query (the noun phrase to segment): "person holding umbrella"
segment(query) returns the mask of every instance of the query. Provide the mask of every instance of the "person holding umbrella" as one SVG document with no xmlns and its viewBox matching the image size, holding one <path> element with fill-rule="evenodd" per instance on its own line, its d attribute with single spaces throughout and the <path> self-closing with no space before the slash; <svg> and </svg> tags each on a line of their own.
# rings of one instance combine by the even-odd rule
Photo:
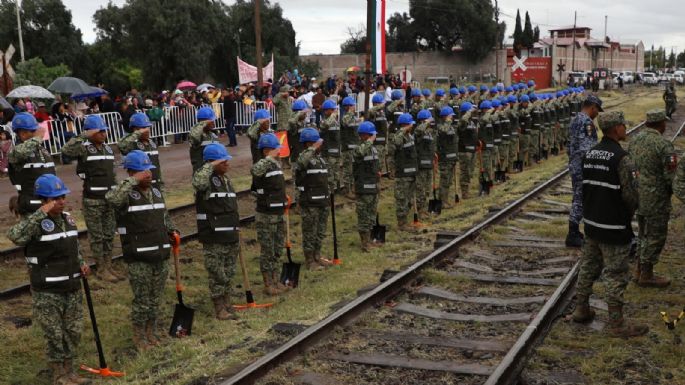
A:
<svg viewBox="0 0 685 385">
<path fill-rule="evenodd" d="M 150 160 L 155 167 L 151 169 L 153 185 L 162 191 L 164 186 L 159 159 L 159 154 L 157 146 L 154 142 L 150 140 L 150 128 L 152 124 L 146 114 L 141 112 L 132 115 L 129 122 L 128 134 L 120 139 L 117 145 L 122 155 L 127 155 L 130 151 L 139 150 L 147 154 Z"/>
</svg>

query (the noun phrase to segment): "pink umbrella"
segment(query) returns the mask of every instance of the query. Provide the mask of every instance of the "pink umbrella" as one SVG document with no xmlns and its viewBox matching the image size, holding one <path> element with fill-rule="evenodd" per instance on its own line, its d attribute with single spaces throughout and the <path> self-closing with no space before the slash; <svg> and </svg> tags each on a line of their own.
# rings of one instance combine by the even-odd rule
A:
<svg viewBox="0 0 685 385">
<path fill-rule="evenodd" d="M 190 81 L 185 80 L 178 83 L 176 88 L 179 89 L 183 90 L 184 89 L 194 89 L 198 86 L 196 84 Z"/>
</svg>

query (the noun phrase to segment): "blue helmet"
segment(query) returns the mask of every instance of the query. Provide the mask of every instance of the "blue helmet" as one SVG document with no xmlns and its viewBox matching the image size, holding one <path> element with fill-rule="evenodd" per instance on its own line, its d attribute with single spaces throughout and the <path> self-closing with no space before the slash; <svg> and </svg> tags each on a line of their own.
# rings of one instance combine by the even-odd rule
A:
<svg viewBox="0 0 685 385">
<path fill-rule="evenodd" d="M 303 100 L 296 100 L 292 105 L 292 111 L 300 111 L 305 110 L 307 106 L 305 101 Z"/>
<path fill-rule="evenodd" d="M 428 97 L 432 94 L 431 93 L 430 89 L 425 88 L 425 89 L 422 90 L 422 95 L 426 97 Z"/>
<path fill-rule="evenodd" d="M 462 113 L 468 112 L 469 111 L 473 109 L 473 104 L 470 102 L 466 101 L 460 105 L 459 111 Z"/>
<path fill-rule="evenodd" d="M 324 102 L 322 105 L 322 109 L 325 110 L 332 109 L 336 109 L 337 106 L 335 101 L 329 99 L 325 101 Z"/>
<path fill-rule="evenodd" d="M 373 135 L 377 134 L 377 132 L 375 126 L 372 122 L 368 121 L 364 121 L 359 125 L 358 130 L 357 129 L 358 134 L 362 134 Z"/>
<path fill-rule="evenodd" d="M 512 95 L 509 95 L 507 98 L 508 103 L 511 104 L 517 103 L 517 99 L 516 96 Z"/>
<path fill-rule="evenodd" d="M 260 136 L 258 143 L 258 149 L 260 150 L 265 148 L 272 149 L 277 149 L 281 148 L 279 140 L 274 133 L 268 133 Z"/>
<path fill-rule="evenodd" d="M 300 143 L 311 142 L 316 142 L 320 139 L 320 135 L 317 129 L 313 128 L 306 128 L 301 131 L 300 135 L 299 140 Z"/>
<path fill-rule="evenodd" d="M 211 143 L 206 145 L 203 151 L 203 161 L 227 160 L 231 160 L 232 158 L 226 149 L 225 146 L 219 143 Z"/>
<path fill-rule="evenodd" d="M 450 95 L 458 95 L 459 93 L 459 89 L 455 87 L 451 87 L 449 91 Z M 436 93 L 437 95 L 437 92 Z"/>
<path fill-rule="evenodd" d="M 34 194 L 41 198 L 54 198 L 66 195 L 71 192 L 70 191 L 61 179 L 53 174 L 43 174 L 37 178 L 34 184 Z"/>
<path fill-rule="evenodd" d="M 491 109 L 492 107 L 492 103 L 490 101 L 486 100 L 485 100 L 481 102 L 479 108 L 482 109 Z"/>
<path fill-rule="evenodd" d="M 497 108 L 501 107 L 502 103 L 497 99 L 495 99 L 491 101 L 491 107 L 493 108 Z M 483 108 L 482 106 L 481 104 L 481 108 Z"/>
<path fill-rule="evenodd" d="M 356 106 L 356 103 L 354 97 L 350 96 L 348 96 L 344 98 L 342 102 L 342 106 L 346 106 L 344 107 L 351 106 Z"/>
<path fill-rule="evenodd" d="M 537 101 L 538 100 L 538 96 L 534 93 L 533 93 L 529 95 L 529 100 L 533 102 Z"/>
<path fill-rule="evenodd" d="M 101 131 L 103 130 L 107 130 L 108 128 L 101 116 L 97 115 L 88 115 L 85 117 L 83 129 L 88 130 L 97 130 Z"/>
<path fill-rule="evenodd" d="M 421 109 L 417 114 L 417 119 L 420 120 L 430 119 L 432 116 L 431 112 L 430 111 L 426 109 Z"/>
<path fill-rule="evenodd" d="M 255 112 L 254 119 L 255 120 L 270 119 L 271 117 L 270 113 L 268 110 L 264 109 L 260 109 Z"/>
<path fill-rule="evenodd" d="M 441 117 L 451 116 L 454 115 L 454 111 L 452 107 L 448 106 L 445 106 L 441 108 L 439 115 Z"/>
<path fill-rule="evenodd" d="M 535 84 L 534 80 L 529 80 L 527 83 L 528 87 L 536 86 L 535 85 Z"/>
<path fill-rule="evenodd" d="M 385 96 L 382 94 L 377 92 L 377 93 L 374 94 L 372 98 L 372 103 L 375 104 L 380 104 L 385 102 Z"/>
<path fill-rule="evenodd" d="M 34 116 L 27 112 L 22 112 L 15 115 L 12 120 L 12 129 L 15 131 L 20 130 L 35 131 L 39 127 L 37 122 Z"/>
<path fill-rule="evenodd" d="M 528 88 L 528 86 L 524 83 L 519 83 L 519 89 L 527 90 Z"/>
<path fill-rule="evenodd" d="M 563 97 L 565 95 L 564 92 L 565 91 L 560 91 L 562 90 L 558 91 L 557 90 L 556 96 L 559 97 Z"/>
<path fill-rule="evenodd" d="M 499 92 L 498 87 L 494 86 L 490 89 L 490 93 L 497 93 Z"/>
<path fill-rule="evenodd" d="M 480 91 L 488 91 L 488 87 L 485 85 L 481 85 L 480 87 Z"/>
<path fill-rule="evenodd" d="M 420 97 L 421 95 L 421 90 L 417 88 L 415 88 L 411 90 L 411 96 L 414 97 Z"/>
<path fill-rule="evenodd" d="M 519 99 L 520 102 L 523 103 L 528 103 L 530 100 L 528 95 L 521 95 Z"/>
<path fill-rule="evenodd" d="M 440 88 L 436 90 L 435 95 L 435 96 L 439 96 L 441 97 L 445 95 L 445 90 L 441 88 Z"/>
<path fill-rule="evenodd" d="M 578 87 L 580 92 L 584 92 L 585 88 L 584 90 L 584 86 L 580 86 Z"/>
<path fill-rule="evenodd" d="M 148 155 L 144 152 L 140 150 L 133 150 L 125 156 L 123 164 L 123 168 L 128 170 L 139 171 L 143 171 L 157 168 L 152 163 Z"/>
<path fill-rule="evenodd" d="M 139 113 L 135 113 L 130 117 L 129 124 L 129 128 L 145 128 L 153 126 L 148 117 L 145 113 L 137 112 Z"/>
<path fill-rule="evenodd" d="M 570 92 L 567 88 L 567 90 L 564 90 L 563 92 L 565 96 L 567 96 L 571 93 Z"/>
<path fill-rule="evenodd" d="M 473 85 L 469 85 L 467 88 L 468 92 L 472 93 L 477 91 L 477 88 Z"/>
<path fill-rule="evenodd" d="M 511 86 L 514 91 L 518 91 L 519 89 L 519 85 L 515 83 L 516 84 L 514 84 Z"/>
<path fill-rule="evenodd" d="M 459 92 L 462 94 L 466 94 L 466 88 L 462 86 L 462 87 L 459 88 Z"/>
<path fill-rule="evenodd" d="M 403 95 L 402 91 L 398 90 L 393 90 L 391 94 L 391 99 L 394 100 L 399 100 L 403 98 Z"/>
<path fill-rule="evenodd" d="M 513 92 L 514 90 L 515 89 L 511 86 L 507 86 L 505 89 L 506 92 Z"/>
<path fill-rule="evenodd" d="M 504 86 L 502 85 L 497 85 L 496 87 L 499 92 L 504 91 Z"/>
<path fill-rule="evenodd" d="M 404 113 L 400 115 L 398 119 L 398 123 L 399 125 L 408 124 L 414 124 L 415 122 L 413 119 L 412 115 L 408 113 Z"/>
<path fill-rule="evenodd" d="M 197 111 L 197 115 L 196 115 L 198 120 L 215 120 L 216 118 L 213 108 L 206 106 L 201 108 Z"/>
</svg>

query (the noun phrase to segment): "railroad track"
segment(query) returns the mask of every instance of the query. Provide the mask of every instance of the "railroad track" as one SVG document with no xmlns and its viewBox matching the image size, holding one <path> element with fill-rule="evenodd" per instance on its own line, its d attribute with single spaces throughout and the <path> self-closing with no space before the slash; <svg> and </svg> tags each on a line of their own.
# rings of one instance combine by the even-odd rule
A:
<svg viewBox="0 0 685 385">
<path fill-rule="evenodd" d="M 515 384 L 529 354 L 544 337 L 572 299 L 579 268 L 580 250 L 567 249 L 562 242 L 570 204 L 559 199 L 572 193 L 567 169 L 562 171 L 461 234 L 438 232 L 434 251 L 345 305 L 224 381 L 220 385 L 297 383 L 302 384 L 483 384 L 490 385 Z M 685 120 L 672 135 L 672 141 L 683 131 Z M 555 224 L 563 228 L 554 236 L 548 234 Z M 591 305 L 601 308 L 607 307 L 602 301 L 593 300 Z M 632 134 L 642 127 L 641 122 L 628 132 Z"/>
</svg>

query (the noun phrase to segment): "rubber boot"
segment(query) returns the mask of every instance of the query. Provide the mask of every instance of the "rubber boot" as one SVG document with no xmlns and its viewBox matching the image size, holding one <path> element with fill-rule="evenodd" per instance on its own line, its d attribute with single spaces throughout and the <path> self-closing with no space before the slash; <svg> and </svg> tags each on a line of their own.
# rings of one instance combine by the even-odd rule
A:
<svg viewBox="0 0 685 385">
<path fill-rule="evenodd" d="M 275 285 L 281 292 L 285 292 L 289 291 L 292 287 L 283 284 L 282 282 L 281 284 L 279 277 L 278 277 L 276 272 L 271 272 L 271 275 L 272 281 Z"/>
<path fill-rule="evenodd" d="M 609 323 L 607 331 L 611 337 L 617 337 L 626 338 L 642 336 L 647 333 L 649 329 L 647 326 L 639 324 L 632 324 L 625 321 L 623 317 L 622 306 L 612 306 L 610 305 L 608 310 L 609 312 Z"/>
<path fill-rule="evenodd" d="M 321 254 L 320 250 L 318 250 L 314 252 L 314 259 L 316 263 L 326 268 L 333 266 L 333 263 L 328 259 L 322 257 Z"/>
<path fill-rule="evenodd" d="M 265 294 L 273 296 L 281 294 L 281 292 L 276 286 L 272 284 L 270 276 L 268 273 L 262 272 L 262 274 L 264 285 L 264 292 Z"/>
<path fill-rule="evenodd" d="M 111 283 L 115 283 L 120 280 L 111 273 L 111 258 L 103 257 L 99 259 L 99 263 L 96 275 L 100 280 Z"/>
<path fill-rule="evenodd" d="M 641 264 L 641 268 L 640 277 L 638 281 L 638 285 L 642 287 L 648 287 L 663 288 L 669 286 L 670 282 L 668 278 L 656 276 L 653 272 L 653 264 Z"/>
<path fill-rule="evenodd" d="M 65 360 L 63 363 L 64 375 L 71 383 L 80 385 L 91 384 L 93 380 L 83 377 L 82 377 L 75 372 L 73 366 L 73 360 Z"/>
<path fill-rule="evenodd" d="M 145 334 L 146 338 L 151 346 L 158 346 L 161 342 L 160 338 L 156 335 L 155 331 L 156 321 L 152 320 L 148 320 L 146 323 L 145 328 Z"/>
<path fill-rule="evenodd" d="M 592 321 L 595 316 L 595 312 L 591 308 L 589 304 L 589 297 L 584 295 L 578 295 L 577 298 L 575 310 L 572 317 L 574 322 L 581 323 L 587 323 Z"/>
<path fill-rule="evenodd" d="M 368 233 L 364 231 L 360 231 L 359 233 L 360 239 L 360 245 L 362 252 L 368 252 L 370 251 L 369 244 L 370 240 L 369 239 L 369 235 Z"/>
<path fill-rule="evenodd" d="M 231 319 L 230 315 L 226 310 L 223 296 L 219 296 L 221 297 L 216 297 L 212 298 L 212 300 L 214 307 L 215 318 L 219 320 L 227 320 Z"/>
<path fill-rule="evenodd" d="M 324 269 L 324 267 L 315 260 L 315 255 L 314 251 L 306 251 L 305 249 L 304 253 L 305 261 L 305 267 L 310 271 L 320 271 Z"/>
<path fill-rule="evenodd" d="M 368 245 L 368 247 L 374 248 L 378 248 L 383 246 L 383 243 L 378 243 L 374 241 L 371 235 L 371 233 L 372 232 L 368 231 L 366 233 L 369 240 Z"/>
<path fill-rule="evenodd" d="M 139 352 L 150 350 L 151 346 L 145 336 L 145 326 L 141 325 L 133 324 L 132 327 L 132 333 L 133 331 L 132 340 L 134 345 Z"/>
<path fill-rule="evenodd" d="M 579 225 L 569 221 L 569 231 L 566 238 L 565 243 L 566 247 L 578 248 L 582 247 L 583 241 L 579 228 Z"/>
<path fill-rule="evenodd" d="M 641 265 L 639 259 L 638 259 L 635 265 L 635 267 L 633 277 L 633 282 L 637 284 L 639 282 L 641 275 Z"/>
</svg>

